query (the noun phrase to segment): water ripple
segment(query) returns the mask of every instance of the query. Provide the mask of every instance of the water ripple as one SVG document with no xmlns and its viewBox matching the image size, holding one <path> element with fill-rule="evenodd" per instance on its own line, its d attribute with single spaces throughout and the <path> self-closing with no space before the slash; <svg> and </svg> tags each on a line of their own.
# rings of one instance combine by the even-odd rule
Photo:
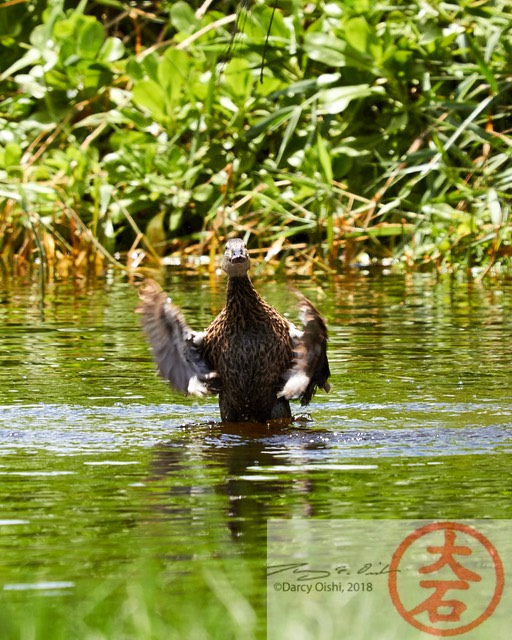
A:
<svg viewBox="0 0 512 640">
<path fill-rule="evenodd" d="M 440 456 L 467 453 L 511 452 L 512 448 L 512 421 L 503 421 L 503 417 L 509 415 L 510 407 L 495 410 L 486 403 L 417 403 L 377 404 L 362 406 L 356 403 L 331 407 L 329 415 L 324 411 L 321 428 L 313 423 L 274 430 L 262 426 L 259 432 L 243 425 L 234 430 L 228 425 L 208 421 L 209 416 L 216 415 L 216 406 L 211 404 L 191 407 L 175 405 L 145 405 L 133 403 L 86 407 L 74 405 L 11 405 L 4 407 L 0 419 L 0 452 L 4 453 L 19 449 L 53 451 L 60 455 L 149 447 L 172 441 L 198 441 L 203 448 L 222 449 L 248 445 L 248 441 L 258 444 L 270 453 L 288 457 L 296 451 L 314 461 L 365 456 Z M 192 414 L 195 422 L 189 421 Z"/>
</svg>

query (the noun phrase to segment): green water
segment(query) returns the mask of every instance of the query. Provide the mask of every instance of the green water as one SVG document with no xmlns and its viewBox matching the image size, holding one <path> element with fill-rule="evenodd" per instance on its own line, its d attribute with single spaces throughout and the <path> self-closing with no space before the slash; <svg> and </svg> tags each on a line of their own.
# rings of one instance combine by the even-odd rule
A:
<svg viewBox="0 0 512 640">
<path fill-rule="evenodd" d="M 420 275 L 410 277 L 357 275 L 333 281 L 295 283 L 325 314 L 330 330 L 331 394 L 318 393 L 309 409 L 311 420 L 275 430 L 220 425 L 216 400 L 197 401 L 174 394 L 157 378 L 135 314 L 136 294 L 129 284 L 117 280 L 97 286 L 70 283 L 49 285 L 42 311 L 37 283 L 6 279 L 0 285 L 0 639 L 265 638 L 265 605 L 266 521 L 275 518 L 409 519 L 512 518 L 512 286 L 510 282 L 466 283 Z M 224 282 L 174 275 L 167 285 L 193 327 L 202 329 L 222 307 Z M 255 279 L 258 289 L 270 302 L 296 320 L 294 296 L 284 284 Z"/>
</svg>

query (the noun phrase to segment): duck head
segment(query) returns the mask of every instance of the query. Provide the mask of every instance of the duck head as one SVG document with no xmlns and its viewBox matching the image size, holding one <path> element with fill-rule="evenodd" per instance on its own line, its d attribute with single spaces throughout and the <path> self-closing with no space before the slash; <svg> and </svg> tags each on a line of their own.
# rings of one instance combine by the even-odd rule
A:
<svg viewBox="0 0 512 640">
<path fill-rule="evenodd" d="M 229 277 L 241 277 L 246 275 L 250 265 L 250 261 L 247 249 L 244 242 L 238 238 L 228 240 L 222 262 L 222 268 Z"/>
</svg>

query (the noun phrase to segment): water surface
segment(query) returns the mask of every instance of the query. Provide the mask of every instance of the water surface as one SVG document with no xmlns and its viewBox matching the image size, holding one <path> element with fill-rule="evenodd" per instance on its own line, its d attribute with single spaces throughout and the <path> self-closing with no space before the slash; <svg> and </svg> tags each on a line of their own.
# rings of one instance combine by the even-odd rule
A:
<svg viewBox="0 0 512 640">
<path fill-rule="evenodd" d="M 266 520 L 291 517 L 365 519 L 511 518 L 512 473 L 512 288 L 509 282 L 465 283 L 428 276 L 356 275 L 319 283 L 306 280 L 294 282 L 326 316 L 330 330 L 331 394 L 319 393 L 302 418 L 289 427 L 221 425 L 215 399 L 198 401 L 173 393 L 157 378 L 135 314 L 136 294 L 131 285 L 115 279 L 102 284 L 66 283 L 48 285 L 43 308 L 37 284 L 24 279 L 0 281 L 0 609 L 1 638 L 108 638 L 265 637 L 265 602 Z M 194 328 L 203 329 L 222 306 L 224 281 L 170 274 L 168 288 Z M 296 321 L 295 298 L 285 284 L 254 278 L 260 293 Z"/>
</svg>

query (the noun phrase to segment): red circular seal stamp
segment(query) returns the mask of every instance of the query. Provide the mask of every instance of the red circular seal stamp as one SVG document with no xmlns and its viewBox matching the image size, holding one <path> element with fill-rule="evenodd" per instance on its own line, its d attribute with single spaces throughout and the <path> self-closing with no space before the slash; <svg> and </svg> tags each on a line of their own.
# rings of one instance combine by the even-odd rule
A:
<svg viewBox="0 0 512 640">
<path fill-rule="evenodd" d="M 392 601 L 399 614 L 412 626 L 426 633 L 437 636 L 455 636 L 472 630 L 488 619 L 495 610 L 502 596 L 504 585 L 504 571 L 502 562 L 496 549 L 487 537 L 469 525 L 453 522 L 437 522 L 417 528 L 403 540 L 394 553 L 389 567 L 388 586 Z M 468 597 L 471 589 L 476 590 L 477 596 L 470 601 Z M 415 586 L 411 589 L 414 580 Z"/>
</svg>

